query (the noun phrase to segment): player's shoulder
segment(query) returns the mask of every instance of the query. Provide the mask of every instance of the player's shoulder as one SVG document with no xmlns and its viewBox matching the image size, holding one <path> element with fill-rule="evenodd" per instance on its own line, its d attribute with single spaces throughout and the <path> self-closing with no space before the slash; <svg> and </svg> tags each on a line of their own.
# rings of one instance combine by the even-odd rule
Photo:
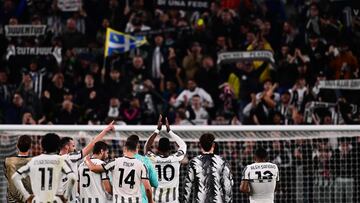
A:
<svg viewBox="0 0 360 203">
<path fill-rule="evenodd" d="M 102 160 L 94 158 L 91 158 L 91 160 L 94 164 L 99 165 L 106 163 Z M 84 163 L 84 162 L 83 161 L 83 163 Z"/>
</svg>

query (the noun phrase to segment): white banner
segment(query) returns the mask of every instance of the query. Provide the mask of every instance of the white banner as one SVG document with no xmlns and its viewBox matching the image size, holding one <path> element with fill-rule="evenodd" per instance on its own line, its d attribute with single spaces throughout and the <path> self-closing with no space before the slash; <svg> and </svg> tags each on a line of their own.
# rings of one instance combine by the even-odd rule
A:
<svg viewBox="0 0 360 203">
<path fill-rule="evenodd" d="M 274 64 L 275 62 L 274 57 L 273 59 L 273 54 L 271 51 L 267 51 L 266 50 L 262 51 L 245 51 L 231 52 L 227 52 L 219 53 L 218 56 L 218 60 L 217 62 L 218 64 L 223 63 L 229 63 L 239 61 L 252 61 L 257 60 L 266 61 Z"/>
<path fill-rule="evenodd" d="M 329 89 L 345 89 L 356 90 L 360 90 L 360 79 L 352 79 L 350 80 L 324 80 L 319 82 L 318 88 Z"/>
<path fill-rule="evenodd" d="M 5 28 L 5 35 L 9 37 L 22 36 L 35 36 L 44 35 L 46 30 L 46 25 L 6 25 Z"/>
<path fill-rule="evenodd" d="M 82 5 L 82 1 L 80 0 L 58 0 L 58 4 L 57 5 L 60 10 L 64 12 L 73 12 L 78 11 L 80 10 Z"/>
<path fill-rule="evenodd" d="M 11 56 L 20 55 L 53 55 L 56 60 L 58 64 L 60 64 L 62 60 L 61 49 L 60 47 L 16 47 L 12 45 L 7 48 L 7 52 L 6 59 L 8 60 Z"/>
</svg>

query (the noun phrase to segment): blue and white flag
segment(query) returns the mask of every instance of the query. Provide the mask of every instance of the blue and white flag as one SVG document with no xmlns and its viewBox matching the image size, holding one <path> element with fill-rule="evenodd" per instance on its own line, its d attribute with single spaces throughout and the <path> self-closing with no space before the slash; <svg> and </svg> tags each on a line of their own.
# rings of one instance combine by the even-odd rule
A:
<svg viewBox="0 0 360 203">
<path fill-rule="evenodd" d="M 105 57 L 110 56 L 115 53 L 124 53 L 132 49 L 134 49 L 141 46 L 146 43 L 147 43 L 146 38 L 143 36 L 133 36 L 119 32 L 110 28 L 107 28 L 106 38 L 105 45 Z"/>
</svg>

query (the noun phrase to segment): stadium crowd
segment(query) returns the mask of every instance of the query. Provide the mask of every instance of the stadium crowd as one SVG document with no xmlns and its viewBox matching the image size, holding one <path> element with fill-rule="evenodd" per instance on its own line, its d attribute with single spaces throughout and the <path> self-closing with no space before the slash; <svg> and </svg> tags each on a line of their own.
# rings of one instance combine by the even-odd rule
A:
<svg viewBox="0 0 360 203">
<path fill-rule="evenodd" d="M 349 1 L 279 1 L 223 0 L 213 1 L 209 9 L 201 12 L 171 9 L 158 9 L 154 1 L 142 0 L 125 1 L 119 0 L 85 0 L 78 11 L 65 12 L 58 8 L 57 1 L 45 0 L 4 0 L 0 5 L 0 54 L 2 58 L 0 65 L 0 122 L 10 124 L 102 124 L 114 119 L 123 124 L 155 124 L 159 112 L 165 114 L 172 124 L 180 125 L 209 124 L 273 124 L 277 125 L 306 124 L 355 124 L 360 122 L 358 107 L 360 101 L 357 89 L 344 90 L 318 88 L 319 83 L 324 80 L 359 79 L 360 19 L 353 11 Z M 149 43 L 125 53 L 114 54 L 104 59 L 104 46 L 107 27 L 131 34 L 144 32 Z M 248 51 L 252 50 L 269 50 L 274 54 L 275 64 L 259 61 L 240 61 L 220 66 L 217 62 L 218 53 L 230 51 Z M 62 61 L 58 61 L 52 56 L 17 55 L 7 56 L 11 45 L 18 47 L 62 47 Z M 34 37 L 7 37 L 2 26 L 23 24 L 47 25 L 45 34 Z"/>
</svg>

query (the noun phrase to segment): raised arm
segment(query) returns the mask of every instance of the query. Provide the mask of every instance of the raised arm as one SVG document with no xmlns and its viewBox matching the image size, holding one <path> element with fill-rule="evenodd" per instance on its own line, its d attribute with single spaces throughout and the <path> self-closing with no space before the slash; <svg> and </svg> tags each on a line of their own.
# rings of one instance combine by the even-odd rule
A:
<svg viewBox="0 0 360 203">
<path fill-rule="evenodd" d="M 171 137 L 176 143 L 179 147 L 178 152 L 183 153 L 183 155 L 185 155 L 187 151 L 187 146 L 185 142 L 176 134 L 170 129 L 170 125 L 167 118 L 165 118 L 166 122 L 166 128 L 168 133 Z"/>
<path fill-rule="evenodd" d="M 27 177 L 29 172 L 30 172 L 30 169 L 28 165 L 26 165 L 22 167 L 15 172 L 12 177 L 11 177 L 15 186 L 21 193 L 26 201 L 27 202 L 31 202 L 34 197 L 34 195 L 30 194 L 25 188 L 22 182 L 22 179 Z"/>
<path fill-rule="evenodd" d="M 106 134 L 111 131 L 115 131 L 114 122 L 113 120 L 104 130 L 93 139 L 91 141 L 86 147 L 82 149 L 82 152 L 83 156 L 86 156 L 91 153 L 96 142 L 101 141 Z"/>
<path fill-rule="evenodd" d="M 85 160 L 85 164 L 87 165 L 90 170 L 91 171 L 96 173 L 100 173 L 104 172 L 106 167 L 110 167 L 111 169 L 111 167 L 114 163 L 113 163 L 114 161 L 107 163 L 109 164 L 101 165 L 96 165 L 90 160 L 90 156 L 86 156 Z M 111 163 L 112 165 L 110 165 Z"/>
<path fill-rule="evenodd" d="M 149 151 L 151 151 L 152 146 L 156 137 L 160 132 L 162 127 L 162 116 L 160 113 L 157 125 L 157 128 L 153 133 L 148 139 L 145 144 L 144 149 L 145 156 Z"/>
</svg>

